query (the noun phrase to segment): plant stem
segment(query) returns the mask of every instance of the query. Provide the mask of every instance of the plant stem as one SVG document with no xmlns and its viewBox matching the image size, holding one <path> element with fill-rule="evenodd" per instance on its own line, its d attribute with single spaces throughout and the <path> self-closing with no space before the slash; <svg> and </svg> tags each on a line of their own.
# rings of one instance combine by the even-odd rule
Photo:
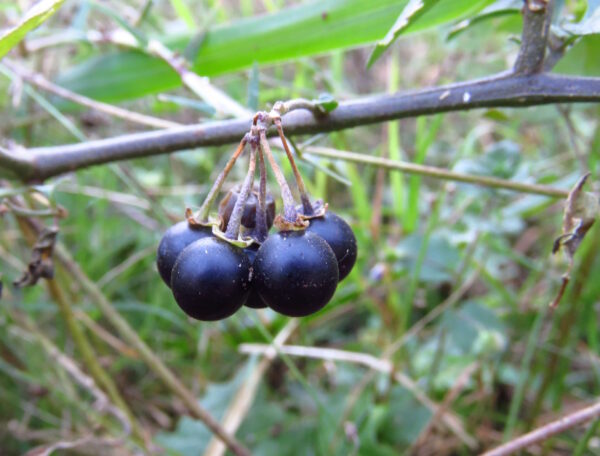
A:
<svg viewBox="0 0 600 456">
<path fill-rule="evenodd" d="M 574 451 L 573 456 L 580 456 L 584 455 L 589 448 L 588 447 L 590 439 L 595 436 L 598 430 L 600 423 L 600 419 L 597 419 L 588 429 L 582 439 L 580 439 Z"/>
<path fill-rule="evenodd" d="M 277 119 L 274 121 L 289 162 L 293 171 L 303 208 L 303 214 L 309 216 L 313 215 L 314 211 L 306 190 L 302 177 L 298 169 L 293 156 L 286 140 L 281 123 L 281 119 Z"/>
<path fill-rule="evenodd" d="M 80 327 L 74 316 L 71 306 L 62 290 L 57 284 L 55 279 L 51 279 L 46 281 L 49 293 L 58 306 L 62 317 L 66 324 L 70 335 L 78 350 L 82 356 L 83 360 L 93 379 L 105 389 L 111 401 L 125 413 L 131 425 L 133 433 L 143 442 L 145 437 L 141 431 L 141 428 L 110 376 L 102 367 L 97 360 L 97 356 L 89 341 Z"/>
<path fill-rule="evenodd" d="M 493 177 L 472 175 L 454 172 L 439 168 L 393 160 L 356 153 L 321 147 L 316 147 L 312 146 L 305 149 L 304 153 L 371 165 L 404 172 L 411 174 L 423 175 L 446 180 L 466 183 L 488 187 L 516 191 L 522 193 L 536 194 L 558 198 L 565 198 L 569 196 L 569 191 L 560 189 L 545 185 L 521 183 Z"/>
<path fill-rule="evenodd" d="M 520 376 L 510 404 L 509 413 L 502 440 L 506 441 L 511 438 L 517 423 L 519 413 L 525 395 L 526 387 L 531 376 L 531 363 L 536 350 L 539 339 L 540 332 L 549 310 L 549 306 L 545 306 L 538 314 L 531 330 L 530 331 L 525 350 L 520 366 Z"/>
<path fill-rule="evenodd" d="M 178 123 L 145 115 L 105 103 L 91 99 L 66 89 L 55 84 L 46 79 L 43 75 L 31 72 L 15 62 L 4 60 L 3 64 L 11 71 L 27 82 L 45 91 L 56 95 L 60 97 L 86 107 L 135 123 L 161 129 L 179 127 L 184 125 Z"/>
<path fill-rule="evenodd" d="M 246 135 L 244 136 L 234 153 L 227 163 L 225 167 L 218 176 L 198 212 L 198 218 L 201 223 L 208 222 L 208 218 L 211 207 L 219 192 L 226 178 L 236 161 L 243 152 L 247 143 L 248 139 Z"/>
<path fill-rule="evenodd" d="M 554 315 L 552 333 L 555 338 L 554 346 L 564 349 L 570 346 L 573 340 L 573 328 L 577 320 L 577 315 L 581 308 L 574 304 L 580 302 L 581 296 L 584 290 L 584 286 L 591 277 L 600 241 L 600 230 L 595 226 L 589 233 L 590 238 L 581 245 L 578 252 L 580 258 L 568 296 L 568 301 L 558 308 Z M 539 414 L 549 388 L 554 384 L 560 385 L 564 379 L 565 372 L 561 372 L 562 358 L 557 352 L 553 352 L 543 360 L 543 372 L 541 382 L 536 391 L 535 397 L 528 408 L 530 415 L 531 424 Z M 557 311 L 563 312 L 560 315 L 556 314 Z"/>
<path fill-rule="evenodd" d="M 124 412 L 128 419 L 129 423 L 138 443 L 144 445 L 146 438 L 141 427 L 117 388 L 112 379 L 99 363 L 95 352 L 85 334 L 82 330 L 74 316 L 72 308 L 64 293 L 57 283 L 55 279 L 47 279 L 46 282 L 50 295 L 57 305 L 71 337 L 92 377 L 107 393 L 112 402 Z M 29 225 L 23 217 L 17 217 L 16 219 L 19 226 L 24 237 L 29 244 L 33 245 L 37 236 L 34 231 Z"/>
<path fill-rule="evenodd" d="M 296 110 L 284 116 L 282 122 L 287 135 L 311 134 L 345 129 L 397 119 L 446 112 L 492 107 L 522 107 L 557 103 L 600 102 L 600 78 L 586 78 L 552 74 L 516 75 L 508 73 L 501 73 L 486 78 L 413 91 L 359 98 L 341 103 L 334 111 L 318 118 L 307 110 Z M 144 157 L 202 146 L 221 145 L 236 142 L 246 133 L 251 121 L 247 119 L 212 122 L 166 130 L 131 134 L 118 137 L 75 144 L 30 149 L 20 154 L 10 154 L 0 148 L 0 168 L 13 171 L 22 181 L 40 181 L 60 174 L 95 165 L 116 161 Z M 269 131 L 270 135 L 277 132 Z"/>
<path fill-rule="evenodd" d="M 531 432 L 517 438 L 503 445 L 485 453 L 481 456 L 507 456 L 518 452 L 536 443 L 545 441 L 555 435 L 594 419 L 600 417 L 600 401 L 595 404 L 567 415 L 555 421 L 549 423 Z"/>
<path fill-rule="evenodd" d="M 256 226 L 255 235 L 259 243 L 261 243 L 265 241 L 268 235 L 267 216 L 266 197 L 267 181 L 266 168 L 262 148 L 258 147 L 259 170 L 260 176 L 258 202 L 258 206 L 256 216 Z"/>
<path fill-rule="evenodd" d="M 239 195 L 234 206 L 227 228 L 225 236 L 229 239 L 237 240 L 238 239 L 241 222 L 247 200 L 250 192 L 253 187 L 256 162 L 256 145 L 252 144 L 247 175 L 240 190 Z"/>
<path fill-rule="evenodd" d="M 127 343 L 139 353 L 140 357 L 169 390 L 178 396 L 184 403 L 193 417 L 200 420 L 218 437 L 225 443 L 231 452 L 237 456 L 250 456 L 249 451 L 232 436 L 228 434 L 214 418 L 203 408 L 199 405 L 197 399 L 192 392 L 187 389 L 160 359 L 146 344 L 129 324 L 112 305 L 92 280 L 91 281 L 61 244 L 56 244 L 54 253 L 56 258 L 73 277 L 73 278 L 89 296 L 105 317 Z"/>
<path fill-rule="evenodd" d="M 268 143 L 265 130 L 261 128 L 260 133 L 260 145 L 262 150 L 265 154 L 275 175 L 277 181 L 280 188 L 284 206 L 284 217 L 286 221 L 293 222 L 297 221 L 297 212 L 295 208 L 294 200 L 290 189 L 280 168 L 275 160 Z"/>
</svg>

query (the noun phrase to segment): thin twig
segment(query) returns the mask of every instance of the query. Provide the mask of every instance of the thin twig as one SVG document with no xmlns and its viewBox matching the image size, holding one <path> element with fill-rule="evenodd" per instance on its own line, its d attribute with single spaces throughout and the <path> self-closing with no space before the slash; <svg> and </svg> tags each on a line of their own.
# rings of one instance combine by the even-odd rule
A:
<svg viewBox="0 0 600 456">
<path fill-rule="evenodd" d="M 140 261 L 144 260 L 147 257 L 156 253 L 156 246 L 149 246 L 144 249 L 138 251 L 133 254 L 126 259 L 118 265 L 106 272 L 96 283 L 99 288 L 102 288 L 106 285 L 110 283 L 117 277 L 125 271 Z"/>
<path fill-rule="evenodd" d="M 264 353 L 264 356 L 259 363 L 236 393 L 231 402 L 225 414 L 222 424 L 223 428 L 228 432 L 234 435 L 249 411 L 261 381 L 276 355 L 276 350 L 282 346 L 292 334 L 298 326 L 298 319 L 290 319 L 289 321 L 277 335 L 273 341 L 272 350 Z M 205 456 L 221 456 L 225 453 L 226 447 L 219 441 L 213 438 L 205 451 Z"/>
<path fill-rule="evenodd" d="M 432 418 L 430 420 L 413 444 L 411 448 L 417 448 L 428 440 L 428 438 L 437 422 L 450 407 L 464 389 L 471 377 L 480 367 L 480 361 L 475 361 L 467 366 L 457 378 L 452 387 L 448 392 Z"/>
<path fill-rule="evenodd" d="M 247 199 L 254 186 L 254 182 L 256 163 L 257 145 L 251 142 L 251 149 L 248 166 L 248 171 L 239 193 L 226 228 L 225 237 L 232 240 L 237 240 L 240 234 L 240 227 Z"/>
<path fill-rule="evenodd" d="M 197 220 L 201 222 L 207 222 L 209 217 L 210 210 L 225 180 L 239 157 L 245 150 L 248 140 L 247 136 L 245 134 L 234 153 L 230 158 L 221 172 L 217 177 L 214 182 L 202 205 L 196 214 Z"/>
<path fill-rule="evenodd" d="M 188 64 L 182 56 L 175 53 L 158 41 L 152 39 L 148 44 L 146 52 L 162 59 L 178 74 L 183 84 L 195 94 L 217 110 L 219 113 L 242 118 L 246 117 L 252 113 L 249 110 L 241 105 L 224 92 L 212 85 L 207 77 L 202 77 L 188 68 Z"/>
<path fill-rule="evenodd" d="M 440 406 L 423 393 L 415 382 L 401 372 L 395 372 L 391 362 L 384 359 L 379 359 L 371 355 L 364 353 L 360 353 L 328 348 L 297 346 L 288 345 L 278 348 L 279 352 L 286 355 L 298 356 L 336 361 L 352 362 L 363 365 L 380 372 L 393 375 L 393 379 L 409 390 L 415 397 L 421 403 L 435 414 Z M 442 413 L 441 418 L 445 425 L 470 448 L 476 448 L 477 444 L 474 438 L 465 432 L 458 418 L 449 412 Z M 262 344 L 241 344 L 238 348 L 241 353 L 252 354 L 261 354 L 273 349 L 273 346 Z"/>
<path fill-rule="evenodd" d="M 105 199 L 106 200 L 113 204 L 128 205 L 136 207 L 145 210 L 149 210 L 151 207 L 150 203 L 144 199 L 131 194 L 108 190 L 100 187 L 81 185 L 74 183 L 61 182 L 55 189 L 55 192 L 64 193 L 69 193 L 79 195 L 84 195 L 91 198 Z"/>
<path fill-rule="evenodd" d="M 246 456 L 250 454 L 234 437 L 227 433 L 217 421 L 203 408 L 199 404 L 194 394 L 183 385 L 175 375 L 145 343 L 111 304 L 94 282 L 90 280 L 61 244 L 57 244 L 55 250 L 56 259 L 64 266 L 102 312 L 104 317 L 109 321 L 121 336 L 127 342 L 139 353 L 140 357 L 163 383 L 182 400 L 193 417 L 200 420 L 216 435 L 225 442 L 229 450 L 237 456 Z"/>
<path fill-rule="evenodd" d="M 140 43 L 137 38 L 128 31 L 123 29 L 117 29 L 110 31 L 99 31 L 91 30 L 85 33 L 77 32 L 58 34 L 54 37 L 50 37 L 31 40 L 26 43 L 27 50 L 31 52 L 42 50 L 47 47 L 65 44 L 70 44 L 76 41 L 87 41 L 93 44 L 111 44 L 144 53 L 162 60 L 173 69 L 181 79 L 182 84 L 221 113 L 238 117 L 246 117 L 250 115 L 250 111 L 245 108 L 224 92 L 211 84 L 208 78 L 200 76 L 188 68 L 188 62 L 178 53 L 174 52 L 157 40 L 152 39 L 146 44 Z"/>
<path fill-rule="evenodd" d="M 323 147 L 311 146 L 305 149 L 304 153 L 371 165 L 412 174 L 422 175 L 447 180 L 473 184 L 482 186 L 516 191 L 522 193 L 538 194 L 558 198 L 566 198 L 569 194 L 569 190 L 564 190 L 544 185 L 523 183 L 492 177 L 467 174 L 450 171 L 440 168 L 393 160 L 385 158 L 361 154 Z"/>
<path fill-rule="evenodd" d="M 33 85 L 43 90 L 75 103 L 133 123 L 139 124 L 161 129 L 174 128 L 183 125 L 172 121 L 165 120 L 131 111 L 86 97 L 73 92 L 57 85 L 46 79 L 43 75 L 33 73 L 19 65 L 11 61 L 4 60 L 3 64 L 20 78 Z"/>
<path fill-rule="evenodd" d="M 123 433 L 122 437 L 109 440 L 103 438 L 102 442 L 107 445 L 117 445 L 123 443 L 125 438 L 130 434 L 131 430 L 130 421 L 123 411 L 111 403 L 109 399 L 97 385 L 94 379 L 82 372 L 75 362 L 63 353 L 45 336 L 39 331 L 34 328 L 32 323 L 23 318 L 22 323 L 28 330 L 28 334 L 34 334 L 42 346 L 53 360 L 65 370 L 78 384 L 92 395 L 95 399 L 94 408 L 100 412 L 106 412 L 113 415 L 122 425 Z M 91 436 L 84 437 L 91 441 Z"/>
<path fill-rule="evenodd" d="M 595 404 L 567 415 L 506 443 L 492 450 L 483 453 L 482 456 L 505 456 L 513 454 L 530 446 L 543 441 L 547 440 L 553 436 L 592 420 L 596 418 L 600 417 L 600 401 Z"/>
<path fill-rule="evenodd" d="M 294 110 L 282 118 L 283 126 L 287 136 L 334 131 L 397 119 L 444 112 L 459 111 L 488 107 L 522 107 L 557 103 L 600 102 L 600 78 L 588 78 L 549 74 L 520 75 L 500 74 L 488 78 L 415 91 L 366 97 L 340 103 L 336 109 L 325 116 L 317 117 L 308 110 Z M 29 149 L 26 154 L 12 154 L 0 149 L 0 171 L 4 168 L 11 171 L 25 181 L 39 181 L 61 174 L 95 165 L 166 153 L 203 146 L 220 145 L 237 142 L 249 129 L 252 121 L 248 119 L 213 122 L 161 131 L 139 133 L 79 144 Z M 276 128 L 271 128 L 268 133 L 271 137 L 277 134 Z"/>
<path fill-rule="evenodd" d="M 145 438 L 144 432 L 117 387 L 112 378 L 100 364 L 97 356 L 89 340 L 76 320 L 73 311 L 71 304 L 67 298 L 62 288 L 57 284 L 56 279 L 48 279 L 46 282 L 49 293 L 58 306 L 60 313 L 66 324 L 69 333 L 87 368 L 94 379 L 101 387 L 105 389 L 112 402 L 114 402 L 125 414 L 135 435 L 143 442 Z M 31 246 L 38 235 L 37 231 L 30 222 L 32 220 L 21 217 L 17 217 L 17 221 L 23 235 Z"/>
<path fill-rule="evenodd" d="M 114 349 L 123 356 L 135 359 L 139 358 L 138 353 L 97 323 L 84 312 L 80 310 L 75 310 L 74 313 L 75 317 L 85 326 L 100 339 L 104 341 L 108 345 Z"/>
<path fill-rule="evenodd" d="M 457 303 L 473 285 L 479 277 L 479 271 L 475 271 L 468 279 L 443 302 L 436 306 L 417 322 L 401 337 L 385 349 L 384 358 L 389 358 L 405 344 L 410 338 L 415 336 L 418 333 L 428 324 Z"/>
<path fill-rule="evenodd" d="M 284 217 L 287 222 L 295 222 L 297 218 L 297 213 L 295 207 L 293 196 L 284 175 L 276 161 L 272 153 L 264 130 L 260 130 L 260 147 L 267 159 L 272 169 L 280 189 L 284 207 L 283 210 Z"/>
<path fill-rule="evenodd" d="M 274 122 L 280 139 L 293 172 L 302 204 L 304 215 L 312 216 L 314 212 L 307 193 L 302 176 L 301 175 L 296 164 L 292 153 L 289 147 L 284 134 L 280 119 L 276 119 Z"/>
</svg>

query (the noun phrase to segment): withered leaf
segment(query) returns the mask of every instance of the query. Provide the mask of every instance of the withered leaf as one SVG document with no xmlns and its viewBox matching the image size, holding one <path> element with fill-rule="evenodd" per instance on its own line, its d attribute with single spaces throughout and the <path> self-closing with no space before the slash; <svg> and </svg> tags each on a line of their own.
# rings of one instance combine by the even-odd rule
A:
<svg viewBox="0 0 600 456">
<path fill-rule="evenodd" d="M 579 179 L 569 194 L 566 203 L 563 220 L 562 235 L 555 240 L 553 248 L 553 253 L 558 252 L 562 246 L 565 250 L 570 262 L 572 262 L 575 253 L 585 236 L 596 220 L 598 214 L 599 208 L 598 198 L 591 192 L 585 192 L 581 189 L 591 174 L 588 173 Z"/>
<path fill-rule="evenodd" d="M 45 228 L 40 234 L 32 249 L 32 258 L 28 265 L 27 269 L 20 278 L 14 282 L 14 286 L 20 288 L 35 285 L 40 278 L 52 279 L 54 275 L 53 252 L 58 231 L 56 227 Z"/>
<path fill-rule="evenodd" d="M 560 288 L 556 296 L 550 305 L 553 308 L 557 306 L 564 294 L 567 286 L 570 280 L 570 273 L 573 266 L 574 255 L 584 238 L 586 234 L 595 222 L 599 209 L 598 199 L 592 192 L 584 192 L 582 189 L 590 174 L 590 172 L 581 177 L 570 192 L 567 199 L 563 219 L 562 234 L 554 242 L 552 251 L 555 255 L 563 246 L 569 261 L 567 269 L 562 277 Z"/>
</svg>

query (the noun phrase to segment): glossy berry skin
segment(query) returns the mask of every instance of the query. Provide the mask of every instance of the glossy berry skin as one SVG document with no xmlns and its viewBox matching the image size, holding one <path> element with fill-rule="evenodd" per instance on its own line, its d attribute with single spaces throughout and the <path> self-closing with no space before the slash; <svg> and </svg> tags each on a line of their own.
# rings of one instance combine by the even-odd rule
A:
<svg viewBox="0 0 600 456">
<path fill-rule="evenodd" d="M 262 308 L 266 308 L 267 306 L 253 286 L 253 283 L 251 283 L 251 290 L 249 295 L 244 305 L 251 308 L 258 309 Z M 260 246 L 256 244 L 252 244 L 252 245 L 244 249 L 244 251 L 249 259 L 252 267 L 258 251 Z"/>
<path fill-rule="evenodd" d="M 212 236 L 212 232 L 210 227 L 191 227 L 187 221 L 182 221 L 170 227 L 163 236 L 159 245 L 157 253 L 157 267 L 160 275 L 164 282 L 169 286 L 171 281 L 171 272 L 178 257 L 185 248 L 192 243 L 203 238 Z"/>
<path fill-rule="evenodd" d="M 243 250 L 215 237 L 208 237 L 193 243 L 186 247 L 178 258 L 172 270 L 171 287 L 176 301 L 182 310 L 191 317 L 199 320 L 212 321 L 226 318 L 235 313 L 245 302 L 249 294 L 250 288 L 249 284 L 250 262 Z"/>
<path fill-rule="evenodd" d="M 343 280 L 351 271 L 356 261 L 357 255 L 357 242 L 351 227 L 340 217 L 333 212 L 327 211 L 323 217 L 318 217 L 310 220 L 310 225 L 307 229 L 307 231 L 315 233 L 324 239 L 332 249 L 338 261 L 339 275 L 339 281 Z"/>
<path fill-rule="evenodd" d="M 324 307 L 334 294 L 339 276 L 336 257 L 329 245 L 319 235 L 306 231 L 284 231 L 269 236 L 259 249 L 254 264 L 253 285 L 267 305 L 281 314 L 298 317 L 310 315 Z"/>
</svg>

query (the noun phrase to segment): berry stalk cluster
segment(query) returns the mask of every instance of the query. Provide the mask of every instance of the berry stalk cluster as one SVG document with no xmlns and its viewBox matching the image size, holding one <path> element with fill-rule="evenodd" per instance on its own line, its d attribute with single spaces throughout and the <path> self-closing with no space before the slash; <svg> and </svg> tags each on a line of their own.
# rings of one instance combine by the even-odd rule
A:
<svg viewBox="0 0 600 456">
<path fill-rule="evenodd" d="M 254 116 L 252 126 L 214 183 L 198 212 L 186 211 L 186 219 L 170 227 L 162 238 L 158 248 L 157 265 L 161 277 L 170 288 L 177 303 L 186 314 L 198 320 L 212 321 L 229 317 L 244 305 L 254 308 L 270 308 L 284 315 L 300 317 L 309 315 L 323 308 L 331 299 L 339 282 L 348 275 L 355 263 L 357 254 L 356 238 L 350 226 L 320 201 L 311 201 L 284 134 L 280 116 L 291 110 L 307 106 L 277 102 L 271 112 L 259 112 Z M 265 133 L 274 124 L 294 174 L 301 204 L 297 205 L 283 173 L 274 158 Z M 250 150 L 247 175 L 243 183 L 229 191 L 221 201 L 216 215 L 211 215 L 211 209 L 231 169 L 248 148 Z M 278 184 L 283 202 L 282 214 L 276 215 L 275 200 L 267 188 L 266 161 L 270 166 Z M 254 185 L 257 162 L 259 170 L 259 184 Z"/>
</svg>

